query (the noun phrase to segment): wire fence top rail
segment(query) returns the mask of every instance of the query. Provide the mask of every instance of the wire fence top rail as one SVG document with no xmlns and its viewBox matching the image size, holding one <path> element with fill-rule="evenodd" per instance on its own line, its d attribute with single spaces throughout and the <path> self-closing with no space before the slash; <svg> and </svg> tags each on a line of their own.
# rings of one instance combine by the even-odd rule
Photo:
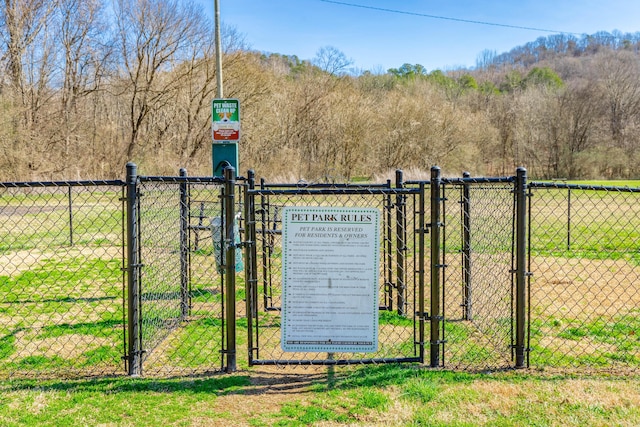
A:
<svg viewBox="0 0 640 427">
<path fill-rule="evenodd" d="M 620 186 L 593 185 L 587 184 L 575 184 L 556 182 L 540 182 L 532 181 L 528 183 L 529 188 L 550 189 L 567 189 L 584 190 L 618 192 L 640 193 L 640 187 Z"/>
<path fill-rule="evenodd" d="M 293 196 L 298 195 L 360 195 L 364 194 L 379 195 L 384 195 L 419 194 L 421 190 L 418 188 L 398 188 L 376 187 L 333 187 L 329 188 L 299 188 L 295 189 L 291 188 L 277 188 L 251 189 L 246 192 L 251 195 L 289 195 Z"/>
<path fill-rule="evenodd" d="M 508 177 L 476 177 L 454 178 L 448 178 L 444 177 L 440 179 L 440 183 L 446 185 L 478 184 L 498 184 L 502 183 L 509 184 L 514 182 L 516 178 L 515 176 L 510 176 Z M 421 184 L 430 185 L 431 181 L 429 180 L 409 180 L 404 182 L 404 184 L 409 185 L 417 185 Z"/>
<path fill-rule="evenodd" d="M 260 183 L 261 188 L 294 188 L 298 189 L 303 188 L 391 188 L 391 183 L 389 182 L 383 184 L 369 183 L 319 183 L 302 181 L 295 183 L 268 183 L 264 181 Z"/>
<path fill-rule="evenodd" d="M 0 182 L 0 188 L 22 188 L 45 187 L 84 187 L 107 186 L 126 186 L 125 182 L 121 180 L 80 180 L 76 181 L 43 181 L 21 182 Z"/>
<path fill-rule="evenodd" d="M 170 183 L 181 184 L 210 184 L 221 185 L 225 183 L 224 178 L 218 177 L 203 177 L 181 176 L 137 176 L 137 179 L 142 183 L 165 183 L 172 184 Z"/>
</svg>

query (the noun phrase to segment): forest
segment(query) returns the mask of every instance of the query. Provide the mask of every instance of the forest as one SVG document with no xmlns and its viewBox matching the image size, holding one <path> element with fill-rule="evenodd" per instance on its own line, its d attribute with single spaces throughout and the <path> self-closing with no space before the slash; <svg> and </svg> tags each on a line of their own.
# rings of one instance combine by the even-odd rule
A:
<svg viewBox="0 0 640 427">
<path fill-rule="evenodd" d="M 376 180 L 401 167 L 409 177 L 425 175 L 433 164 L 441 167 L 444 174 L 458 175 L 466 170 L 475 176 L 512 175 L 517 165 L 526 167 L 530 176 L 539 179 L 639 179 L 640 173 L 640 33 L 601 32 L 591 35 L 549 35 L 502 53 L 487 50 L 479 54 L 474 68 L 429 71 L 419 64 L 399 64 L 398 68 L 377 72 L 356 70 L 346 54 L 331 46 L 320 48 L 314 58 L 301 59 L 294 55 L 253 51 L 237 29 L 222 25 L 224 97 L 241 100 L 240 173 L 253 168 L 259 177 L 283 180 Z M 179 168 L 186 167 L 190 175 L 211 175 L 211 102 L 216 93 L 215 47 L 213 26 L 199 6 L 187 0 L 26 0 L 2 2 L 0 13 L 0 181 L 122 178 L 127 160 L 137 162 L 142 174 L 176 175 Z"/>
</svg>

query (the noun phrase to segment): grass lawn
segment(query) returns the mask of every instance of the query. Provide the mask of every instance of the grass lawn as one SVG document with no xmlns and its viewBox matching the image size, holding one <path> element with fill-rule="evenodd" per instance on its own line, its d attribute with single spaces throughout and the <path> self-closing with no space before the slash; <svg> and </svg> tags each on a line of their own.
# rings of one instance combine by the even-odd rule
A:
<svg viewBox="0 0 640 427">
<path fill-rule="evenodd" d="M 640 425 L 640 377 L 620 378 L 597 376 L 561 376 L 527 371 L 476 374 L 435 371 L 408 365 L 384 365 L 335 368 L 335 372 L 322 368 L 259 368 L 228 375 L 194 378 L 155 379 L 109 378 L 67 381 L 61 380 L 50 381 L 14 380 L 0 383 L 0 426 L 63 426 L 92 425 L 115 426 L 297 426 L 317 425 L 404 426 L 559 426 L 612 425 L 625 426 Z"/>
<path fill-rule="evenodd" d="M 102 373 L 103 377 L 80 380 L 0 380 L 0 426 L 305 426 L 309 425 L 412 426 L 640 426 L 639 324 L 637 281 L 640 264 L 638 217 L 640 210 L 637 193 L 578 190 L 536 190 L 531 212 L 531 308 L 532 364 L 541 370 L 488 373 L 451 373 L 408 365 L 389 365 L 325 368 L 247 368 L 230 375 L 217 374 L 197 377 L 147 378 L 109 377 L 109 367 L 121 367 L 124 318 L 120 204 L 74 211 L 75 243 L 71 245 L 63 196 L 52 210 L 24 209 L 13 212 L 0 231 L 0 361 L 8 371 L 40 373 L 54 370 L 71 377 L 73 369 Z M 474 296 L 490 295 L 485 304 L 492 312 L 480 333 L 462 321 L 447 323 L 447 363 L 457 362 L 472 369 L 475 362 L 495 363 L 500 354 L 490 354 L 484 335 L 508 339 L 511 325 L 495 305 L 503 301 L 509 315 L 510 281 L 502 279 L 505 299 L 495 293 L 496 271 L 510 271 L 512 193 L 506 190 L 489 200 L 483 192 L 474 197 L 474 267 L 480 276 L 491 280 L 475 280 Z M 208 238 L 191 254 L 192 310 L 189 322 L 162 339 L 155 370 L 219 365 L 221 335 L 219 279 Z M 178 284 L 179 247 L 170 238 L 145 241 L 143 280 L 158 286 L 144 293 L 146 316 L 154 321 L 144 325 L 145 337 L 178 316 L 180 287 L 162 288 L 167 283 Z M 381 312 L 380 324 L 391 344 L 389 356 L 413 354 L 412 321 Z M 279 317 L 274 311 L 261 314 L 261 351 L 279 346 Z M 449 208 L 448 277 L 460 269 L 453 257 L 460 249 L 459 211 Z M 275 271 L 269 296 L 277 301 L 280 295 L 279 280 L 280 250 L 277 238 L 267 265 Z M 175 222 L 167 221 L 143 218 L 148 229 L 156 233 L 166 221 L 166 236 L 177 236 Z M 246 350 L 246 318 L 238 318 L 238 351 Z M 589 367 L 636 373 L 631 377 L 596 375 Z M 239 277 L 237 299 L 240 313 L 245 295 L 244 282 Z M 639 182 L 589 182 L 595 185 L 640 186 Z M 447 300 L 459 310 L 459 295 L 447 294 Z M 575 374 L 557 373 L 577 367 L 588 367 Z M 481 303 L 474 305 L 479 324 Z"/>
</svg>

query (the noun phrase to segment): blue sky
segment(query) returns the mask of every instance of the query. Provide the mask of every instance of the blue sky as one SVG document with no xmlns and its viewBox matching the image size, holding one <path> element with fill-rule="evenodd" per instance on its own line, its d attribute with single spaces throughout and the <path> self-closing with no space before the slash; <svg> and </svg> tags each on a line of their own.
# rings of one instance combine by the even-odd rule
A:
<svg viewBox="0 0 640 427">
<path fill-rule="evenodd" d="M 498 0 L 475 1 L 471 0 L 442 1 L 424 0 L 335 0 L 219 0 L 222 22 L 236 28 L 245 38 L 251 49 L 260 51 L 296 55 L 302 59 L 312 59 L 321 47 L 332 46 L 343 52 L 360 70 L 383 71 L 407 63 L 424 65 L 427 70 L 474 66 L 479 53 L 486 49 L 501 53 L 528 42 L 555 33 L 539 30 L 550 30 L 580 34 L 592 34 L 598 31 L 640 32 L 640 0 L 546 0 L 530 1 Z M 201 3 L 209 16 L 213 18 L 214 0 L 196 0 Z M 456 20 L 478 21 L 500 25 L 487 25 Z M 536 30 L 511 27 L 526 27 L 540 29 Z M 434 18 L 425 15 L 437 16 L 445 19 Z"/>
</svg>

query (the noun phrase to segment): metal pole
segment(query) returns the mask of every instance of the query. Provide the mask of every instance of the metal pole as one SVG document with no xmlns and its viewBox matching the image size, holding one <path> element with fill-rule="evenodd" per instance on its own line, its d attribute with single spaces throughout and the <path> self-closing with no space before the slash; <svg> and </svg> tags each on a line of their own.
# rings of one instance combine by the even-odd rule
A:
<svg viewBox="0 0 640 427">
<path fill-rule="evenodd" d="M 567 207 L 567 251 L 571 251 L 571 188 L 568 188 Z"/>
<path fill-rule="evenodd" d="M 441 224 L 440 220 L 441 212 L 440 204 L 441 200 L 440 194 L 441 178 L 441 172 L 439 167 L 431 167 L 430 191 L 431 195 L 431 219 L 430 223 L 431 233 L 431 265 L 430 278 L 431 282 L 430 323 L 430 367 L 438 367 L 440 364 L 440 322 L 441 318 L 440 309 L 440 270 L 441 266 L 440 261 L 440 228 Z"/>
<path fill-rule="evenodd" d="M 235 372 L 237 368 L 236 365 L 236 320 L 235 263 L 235 232 L 234 228 L 235 214 L 235 169 L 230 166 L 224 169 L 225 182 L 224 187 L 224 235 L 225 269 L 226 314 L 226 335 L 227 341 L 226 346 L 227 360 L 227 364 L 226 368 L 227 372 Z"/>
<path fill-rule="evenodd" d="M 516 360 L 516 367 L 521 368 L 525 366 L 525 333 L 526 311 L 526 278 L 527 274 L 526 253 L 526 246 L 527 242 L 526 231 L 526 222 L 527 196 L 526 192 L 527 182 L 526 168 L 518 168 L 516 172 L 516 280 L 516 342 L 515 346 Z"/>
<path fill-rule="evenodd" d="M 396 267 L 397 289 L 397 313 L 404 316 L 406 305 L 406 288 L 405 265 L 406 232 L 405 221 L 405 196 L 401 194 L 396 194 Z M 401 189 L 404 187 L 402 170 L 396 170 L 395 179 L 396 177 L 396 188 Z"/>
<path fill-rule="evenodd" d="M 69 218 L 69 222 L 70 242 L 70 246 L 74 246 L 73 227 L 73 221 L 72 200 L 72 187 L 68 185 L 68 198 Z"/>
<path fill-rule="evenodd" d="M 472 288 L 471 284 L 472 280 L 471 269 L 471 234 L 470 230 L 471 226 L 470 205 L 470 184 L 465 181 L 463 185 L 463 197 L 462 201 L 463 213 L 463 281 L 464 285 L 463 308 L 463 319 L 470 321 L 473 319 L 472 302 Z M 471 177 L 468 172 L 463 172 L 463 178 L 467 179 Z"/>
<path fill-rule="evenodd" d="M 262 270 L 263 292 L 263 302 L 264 310 L 266 311 L 271 308 L 270 289 L 270 276 L 271 274 L 269 262 L 271 255 L 271 236 L 267 236 L 267 223 L 269 216 L 269 210 L 270 208 L 267 197 L 263 192 L 260 197 L 261 232 L 262 245 Z M 260 189 L 265 188 L 265 182 L 264 178 L 261 178 L 260 183 Z"/>
<path fill-rule="evenodd" d="M 222 59 L 221 38 L 220 19 L 220 15 L 219 0 L 214 0 L 215 18 L 214 17 L 215 33 L 216 55 L 216 67 L 217 89 L 217 98 L 223 98 L 223 89 L 222 66 Z"/>
<path fill-rule="evenodd" d="M 392 242 L 392 211 L 393 207 L 392 202 L 392 197 L 390 194 L 386 196 L 385 205 L 385 240 L 384 244 L 385 258 L 385 287 L 384 291 L 385 297 L 385 309 L 390 311 L 393 310 L 393 290 L 394 286 L 393 279 L 393 265 Z M 387 186 L 391 189 L 391 181 L 387 179 Z"/>
<path fill-rule="evenodd" d="M 188 228 L 189 224 L 188 183 L 180 182 L 180 260 L 181 282 L 180 292 L 181 298 L 180 302 L 181 314 L 181 320 L 187 319 L 189 308 L 189 279 L 188 268 L 189 270 L 188 249 L 189 244 L 188 240 L 189 230 Z M 179 171 L 180 177 L 187 177 L 187 170 L 182 167 Z"/>
<path fill-rule="evenodd" d="M 247 186 L 244 195 L 244 204 L 246 223 L 246 238 L 247 242 L 245 272 L 247 287 L 246 307 L 247 317 L 248 357 L 249 367 L 253 364 L 254 349 L 253 332 L 253 322 L 255 321 L 257 326 L 257 267 L 256 232 L 255 203 L 255 195 L 248 192 L 255 189 L 255 171 L 249 170 L 247 176 Z"/>
<path fill-rule="evenodd" d="M 425 183 L 420 181 L 419 202 L 419 238 L 418 245 L 419 269 L 418 273 L 419 287 L 418 303 L 419 317 L 419 351 L 420 363 L 424 363 L 424 351 L 425 329 L 425 260 L 425 213 Z"/>
<path fill-rule="evenodd" d="M 131 376 L 139 376 L 141 373 L 141 351 L 140 328 L 140 315 L 139 310 L 140 304 L 139 279 L 138 238 L 139 227 L 138 218 L 137 181 L 137 166 L 133 163 L 129 162 L 126 166 L 127 200 L 127 271 L 128 279 L 127 284 L 128 288 L 128 374 Z"/>
</svg>

